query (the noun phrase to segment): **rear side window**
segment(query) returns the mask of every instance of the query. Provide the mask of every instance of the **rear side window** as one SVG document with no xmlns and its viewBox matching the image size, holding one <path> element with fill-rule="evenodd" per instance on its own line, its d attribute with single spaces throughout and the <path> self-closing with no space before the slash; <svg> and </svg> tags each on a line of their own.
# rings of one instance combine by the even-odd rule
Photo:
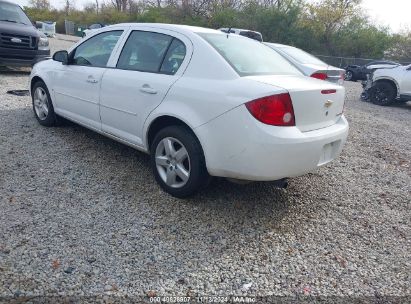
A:
<svg viewBox="0 0 411 304">
<path fill-rule="evenodd" d="M 220 54 L 233 68 L 240 76 L 259 75 L 302 75 L 302 73 L 282 56 L 267 46 L 255 40 L 235 35 L 228 34 L 198 33 L 205 40 L 220 53 Z"/>
<path fill-rule="evenodd" d="M 112 31 L 108 32 L 105 32 L 92 37 L 81 44 L 76 48 L 72 54 L 71 64 L 76 65 L 81 65 L 97 67 L 106 67 L 107 63 L 115 46 L 123 31 Z"/>
<path fill-rule="evenodd" d="M 186 48 L 183 42 L 182 42 L 178 39 L 174 38 L 170 46 L 164 59 L 161 67 L 160 72 L 165 74 L 174 75 L 177 71 L 181 65 L 185 57 L 186 52 Z"/>
<path fill-rule="evenodd" d="M 140 31 L 133 31 L 129 37 L 122 51 L 118 61 L 117 68 L 145 72 L 170 74 L 171 75 L 175 74 L 183 61 L 186 53 L 185 45 L 179 40 L 171 36 L 159 33 Z"/>
</svg>

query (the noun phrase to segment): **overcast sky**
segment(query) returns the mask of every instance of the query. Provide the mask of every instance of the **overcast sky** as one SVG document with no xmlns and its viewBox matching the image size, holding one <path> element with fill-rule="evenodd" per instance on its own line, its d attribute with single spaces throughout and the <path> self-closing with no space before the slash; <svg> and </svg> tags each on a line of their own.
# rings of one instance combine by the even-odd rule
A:
<svg viewBox="0 0 411 304">
<path fill-rule="evenodd" d="M 393 32 L 397 32 L 401 29 L 405 27 L 411 28 L 411 20 L 410 16 L 411 10 L 411 0 L 391 0 L 387 1 L 383 0 L 363 0 L 363 6 L 365 10 L 372 19 L 380 24 L 390 27 Z M 51 5 L 59 8 L 63 7 L 64 0 L 50 0 Z M 86 3 L 93 2 L 90 0 L 75 0 L 76 7 L 81 8 Z M 9 1 L 18 3 L 21 5 L 27 5 L 30 0 L 9 0 Z M 105 0 L 106 2 L 109 0 Z"/>
</svg>

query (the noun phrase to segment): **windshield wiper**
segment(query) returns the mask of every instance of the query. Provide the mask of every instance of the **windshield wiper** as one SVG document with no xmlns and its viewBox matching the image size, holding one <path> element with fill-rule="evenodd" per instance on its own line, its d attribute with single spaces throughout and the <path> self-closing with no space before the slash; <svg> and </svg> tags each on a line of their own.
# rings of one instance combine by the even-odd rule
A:
<svg viewBox="0 0 411 304">
<path fill-rule="evenodd" d="M 18 21 L 6 19 L 0 19 L 0 21 L 9 22 L 14 23 L 25 24 L 25 23 Z"/>
</svg>

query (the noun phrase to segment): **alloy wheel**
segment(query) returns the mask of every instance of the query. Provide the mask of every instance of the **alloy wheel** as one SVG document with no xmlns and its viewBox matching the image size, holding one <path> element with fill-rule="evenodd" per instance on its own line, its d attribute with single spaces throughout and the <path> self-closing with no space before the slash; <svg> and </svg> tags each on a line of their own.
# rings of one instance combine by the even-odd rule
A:
<svg viewBox="0 0 411 304">
<path fill-rule="evenodd" d="M 190 173 L 191 169 L 190 164 L 190 158 L 187 150 L 181 142 L 175 138 L 171 137 L 164 137 L 158 144 L 156 148 L 155 155 L 155 161 L 157 170 L 162 180 L 169 186 L 173 188 L 180 188 L 184 186 L 188 181 L 190 177 Z"/>
<path fill-rule="evenodd" d="M 37 87 L 34 93 L 33 102 L 34 100 L 34 107 L 36 114 L 40 120 L 45 120 L 47 117 L 49 112 L 48 99 L 47 94 L 43 88 L 39 87 Z"/>
<path fill-rule="evenodd" d="M 348 81 L 350 81 L 352 79 L 353 75 L 351 71 L 347 71 L 345 74 L 345 75 L 344 79 Z"/>
<path fill-rule="evenodd" d="M 378 86 L 375 90 L 375 94 L 374 97 L 377 102 L 378 103 L 383 104 L 388 102 L 388 93 L 384 88 L 380 88 Z"/>
</svg>

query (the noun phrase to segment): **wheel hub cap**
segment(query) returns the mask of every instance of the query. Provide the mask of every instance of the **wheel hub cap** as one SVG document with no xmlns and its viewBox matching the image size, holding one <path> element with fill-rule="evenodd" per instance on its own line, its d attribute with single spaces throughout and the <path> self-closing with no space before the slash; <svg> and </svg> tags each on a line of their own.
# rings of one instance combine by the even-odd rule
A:
<svg viewBox="0 0 411 304">
<path fill-rule="evenodd" d="M 49 110 L 48 105 L 48 100 L 47 95 L 44 89 L 40 87 L 38 87 L 35 91 L 33 97 L 34 108 L 37 116 L 40 120 L 44 120 L 47 118 Z"/>
<path fill-rule="evenodd" d="M 187 182 L 189 180 L 191 168 L 190 165 L 190 159 L 187 151 L 183 144 L 178 140 L 172 137 L 166 137 L 159 142 L 156 149 L 155 154 L 156 167 L 159 174 L 163 181 L 169 186 L 175 188 L 180 188 L 184 186 Z"/>
</svg>

